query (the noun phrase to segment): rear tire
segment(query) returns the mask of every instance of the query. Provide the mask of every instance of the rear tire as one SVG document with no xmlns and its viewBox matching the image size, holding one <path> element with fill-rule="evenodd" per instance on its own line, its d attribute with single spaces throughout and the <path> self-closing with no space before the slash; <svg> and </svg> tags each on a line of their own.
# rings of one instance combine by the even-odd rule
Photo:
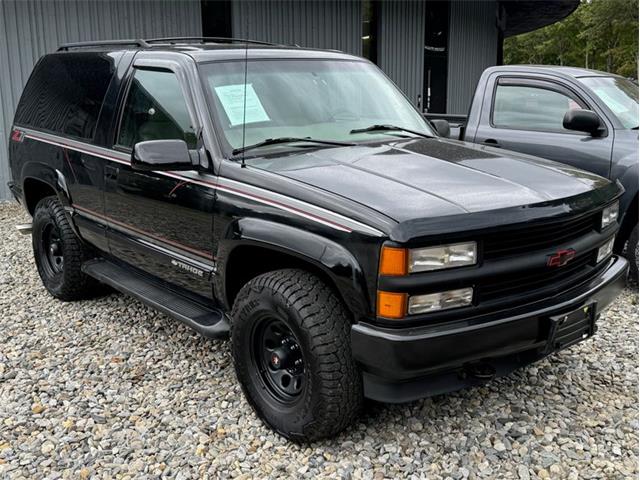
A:
<svg viewBox="0 0 640 480">
<path fill-rule="evenodd" d="M 231 331 L 232 349 L 237 377 L 249 402 L 262 420 L 283 436 L 296 441 L 311 441 L 335 435 L 353 422 L 361 409 L 363 399 L 362 376 L 352 357 L 350 342 L 350 323 L 343 304 L 326 284 L 314 275 L 301 270 L 286 269 L 267 273 L 254 278 L 241 289 L 233 306 Z"/>
<path fill-rule="evenodd" d="M 638 225 L 636 224 L 630 235 L 626 248 L 626 257 L 629 263 L 630 267 L 629 273 L 630 279 L 634 284 L 638 282 L 639 267 L 638 266 L 638 235 L 639 237 L 638 229 Z"/>
<path fill-rule="evenodd" d="M 101 284 L 81 271 L 81 264 L 94 257 L 92 252 L 76 235 L 72 228 L 58 199 L 53 196 L 43 198 L 37 205 L 33 217 L 32 241 L 35 260 L 38 272 L 47 291 L 56 298 L 65 301 L 69 301 L 89 298 L 96 295 L 101 288 Z"/>
</svg>

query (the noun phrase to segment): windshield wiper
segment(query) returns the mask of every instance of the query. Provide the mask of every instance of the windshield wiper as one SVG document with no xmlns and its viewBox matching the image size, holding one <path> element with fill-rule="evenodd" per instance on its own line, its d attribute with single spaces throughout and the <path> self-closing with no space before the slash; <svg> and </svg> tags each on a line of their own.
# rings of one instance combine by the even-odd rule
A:
<svg viewBox="0 0 640 480">
<path fill-rule="evenodd" d="M 371 132 L 382 131 L 392 131 L 405 132 L 420 136 L 426 138 L 434 138 L 434 136 L 413 130 L 398 126 L 394 125 L 386 124 L 375 124 L 365 128 L 355 129 L 350 131 L 351 134 Z"/>
<path fill-rule="evenodd" d="M 234 156 L 249 150 L 271 145 L 290 143 L 302 142 L 333 146 L 352 146 L 356 145 L 353 143 L 325 140 L 314 139 L 310 137 L 279 137 L 277 138 L 270 138 L 254 144 L 234 149 L 232 152 Z"/>
</svg>

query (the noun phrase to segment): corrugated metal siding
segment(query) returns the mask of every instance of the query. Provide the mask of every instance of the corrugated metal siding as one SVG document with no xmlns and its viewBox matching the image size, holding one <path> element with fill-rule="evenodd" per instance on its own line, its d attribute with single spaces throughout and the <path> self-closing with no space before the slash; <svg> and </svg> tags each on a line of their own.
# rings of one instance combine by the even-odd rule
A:
<svg viewBox="0 0 640 480">
<path fill-rule="evenodd" d="M 417 102 L 417 96 L 422 93 L 423 86 L 424 66 L 425 5 L 423 1 L 404 1 L 400 2 L 385 0 L 380 4 L 378 56 L 378 64 L 387 75 L 392 79 L 414 104 Z"/>
<path fill-rule="evenodd" d="M 284 44 L 295 44 L 304 47 L 335 49 L 357 55 L 361 55 L 361 12 L 362 6 L 360 1 L 341 0 L 319 1 L 312 0 L 306 1 L 252 1 L 233 1 L 232 8 L 233 36 L 238 37 Z"/>
<path fill-rule="evenodd" d="M 81 0 L 0 0 L 0 200 L 10 198 L 10 193 L 6 185 L 10 178 L 7 155 L 9 130 L 20 95 L 35 63 L 42 54 L 55 51 L 59 44 L 67 42 L 127 38 L 146 38 L 168 36 L 200 36 L 202 32 L 200 0 L 107 1 Z"/>
<path fill-rule="evenodd" d="M 498 33 L 496 22 L 496 2 L 492 0 L 482 1 L 471 1 L 453 0 L 451 4 L 450 18 L 448 83 L 447 114 L 465 114 L 468 110 L 477 81 L 485 68 L 496 64 L 497 57 Z"/>
</svg>

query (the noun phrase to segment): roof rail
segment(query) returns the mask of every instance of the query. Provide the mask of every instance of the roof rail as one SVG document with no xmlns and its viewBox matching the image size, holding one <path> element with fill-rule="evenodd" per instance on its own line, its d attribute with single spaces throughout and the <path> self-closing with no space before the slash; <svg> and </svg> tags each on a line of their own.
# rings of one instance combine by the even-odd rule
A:
<svg viewBox="0 0 640 480">
<path fill-rule="evenodd" d="M 149 45 L 145 40 L 139 39 L 129 39 L 125 40 L 116 40 L 96 41 L 78 42 L 62 44 L 56 51 L 67 51 L 73 48 L 83 48 L 95 46 L 105 46 L 128 45 L 133 45 L 145 48 L 149 47 Z"/>
<path fill-rule="evenodd" d="M 228 37 L 168 37 L 164 38 L 157 38 L 144 40 L 147 44 L 158 43 L 167 43 L 171 44 L 182 43 L 247 43 L 260 45 L 279 46 L 283 46 L 283 45 L 267 42 L 247 39 Z"/>
</svg>

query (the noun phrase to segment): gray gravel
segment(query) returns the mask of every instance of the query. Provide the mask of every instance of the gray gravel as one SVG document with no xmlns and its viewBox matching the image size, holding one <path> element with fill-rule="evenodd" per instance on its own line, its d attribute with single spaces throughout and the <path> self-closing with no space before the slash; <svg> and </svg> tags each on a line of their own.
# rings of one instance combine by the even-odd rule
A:
<svg viewBox="0 0 640 480">
<path fill-rule="evenodd" d="M 399 406 L 371 405 L 357 424 L 335 439 L 306 446 L 292 445 L 265 428 L 245 401 L 235 380 L 228 343 L 207 341 L 185 327 L 127 297 L 115 294 L 92 301 L 66 304 L 52 299 L 42 287 L 33 264 L 29 238 L 20 236 L 12 226 L 28 219 L 15 204 L 0 204 L 0 309 L 2 313 L 0 345 L 0 478 L 138 478 L 163 476 L 181 479 L 198 478 L 485 478 L 636 478 L 638 470 L 638 295 L 634 290 L 625 291 L 601 321 L 597 337 L 487 386 Z"/>
</svg>

